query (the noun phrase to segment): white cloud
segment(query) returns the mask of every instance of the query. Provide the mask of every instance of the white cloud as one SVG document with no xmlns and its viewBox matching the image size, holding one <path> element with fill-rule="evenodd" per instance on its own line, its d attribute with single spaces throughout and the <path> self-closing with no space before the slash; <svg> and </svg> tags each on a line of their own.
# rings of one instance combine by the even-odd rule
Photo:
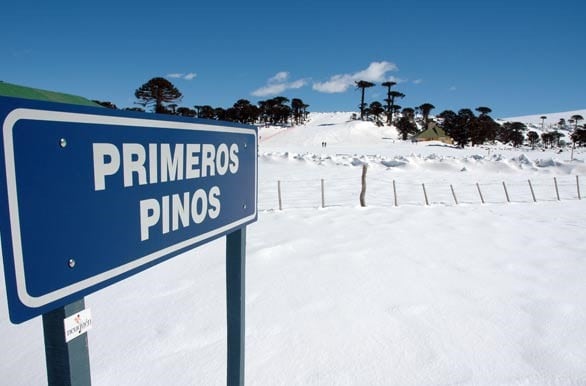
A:
<svg viewBox="0 0 586 386">
<path fill-rule="evenodd" d="M 313 84 L 313 89 L 320 92 L 327 93 L 339 93 L 347 91 L 352 86 L 354 86 L 356 81 L 362 80 L 372 82 L 382 82 L 386 80 L 398 81 L 399 79 L 393 77 L 387 78 L 386 76 L 388 72 L 398 70 L 398 67 L 393 63 L 385 61 L 373 62 L 365 69 L 351 74 L 340 74 L 332 76 L 330 79 L 324 82 L 317 82 Z"/>
<path fill-rule="evenodd" d="M 260 88 L 256 90 L 254 90 L 251 94 L 258 97 L 263 97 L 271 95 L 276 95 L 286 90 L 285 84 L 272 84 Z"/>
<path fill-rule="evenodd" d="M 280 83 L 284 82 L 288 79 L 289 75 L 289 73 L 285 71 L 280 71 L 282 72 L 279 72 L 274 76 L 268 80 L 268 83 L 271 84 L 276 83 Z"/>
<path fill-rule="evenodd" d="M 318 82 L 313 84 L 313 89 L 320 92 L 327 93 L 339 93 L 344 92 L 354 83 L 353 79 L 351 75 L 334 75 L 328 81 L 324 82 Z"/>
<path fill-rule="evenodd" d="M 455 91 L 457 88 L 455 86 L 451 86 L 449 89 L 449 91 Z"/>
<path fill-rule="evenodd" d="M 182 73 L 171 73 L 166 75 L 166 77 L 171 78 L 177 79 L 192 80 L 195 78 L 196 78 L 197 74 L 193 72 L 191 72 L 186 74 Z"/>
<path fill-rule="evenodd" d="M 255 90 L 250 94 L 258 97 L 263 97 L 273 95 L 277 95 L 287 90 L 292 89 L 299 89 L 307 84 L 307 80 L 303 79 L 296 80 L 288 83 L 289 73 L 285 71 L 281 71 L 274 75 L 273 77 L 269 78 L 266 85 Z"/>
<path fill-rule="evenodd" d="M 387 72 L 399 70 L 395 64 L 390 62 L 383 61 L 381 62 L 372 62 L 368 68 L 355 74 L 354 75 L 355 80 L 363 80 L 373 82 L 379 82 L 385 80 L 385 76 Z"/>
<path fill-rule="evenodd" d="M 418 85 L 419 84 L 423 83 L 423 79 L 417 79 L 413 81 L 413 83 Z"/>
</svg>

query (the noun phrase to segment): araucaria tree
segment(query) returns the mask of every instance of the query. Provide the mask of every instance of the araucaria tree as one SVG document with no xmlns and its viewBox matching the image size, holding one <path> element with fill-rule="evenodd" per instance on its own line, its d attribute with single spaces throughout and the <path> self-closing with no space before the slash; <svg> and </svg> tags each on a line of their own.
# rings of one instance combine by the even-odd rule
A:
<svg viewBox="0 0 586 386">
<path fill-rule="evenodd" d="M 578 122 L 585 119 L 580 115 L 578 114 L 574 115 L 571 118 L 573 121 L 575 125 L 574 130 L 577 130 L 578 126 Z"/>
<path fill-rule="evenodd" d="M 304 122 L 306 118 L 306 111 L 308 106 L 309 108 L 309 105 L 305 104 L 302 99 L 298 98 L 293 98 L 291 102 L 291 106 L 293 117 L 295 121 L 296 125 Z"/>
<path fill-rule="evenodd" d="M 260 107 L 260 114 L 261 118 L 264 123 L 269 123 L 273 125 L 282 125 L 287 123 L 292 114 L 292 108 L 286 105 L 289 101 L 289 99 L 282 96 L 278 96 L 271 99 L 264 101 L 259 101 L 258 103 Z"/>
<path fill-rule="evenodd" d="M 476 119 L 474 124 L 471 126 L 470 137 L 473 146 L 476 145 L 482 144 L 486 142 L 494 142 L 496 138 L 499 131 L 500 125 L 493 120 L 488 114 L 492 111 L 490 108 L 481 106 L 476 109 L 480 114 Z"/>
<path fill-rule="evenodd" d="M 150 80 L 138 88 L 135 92 L 135 97 L 139 100 L 137 103 L 145 108 L 149 108 L 157 113 L 170 113 L 169 105 L 181 100 L 182 94 L 171 82 L 161 77 L 155 77 Z"/>
<path fill-rule="evenodd" d="M 571 135 L 571 139 L 573 143 L 578 145 L 579 146 L 585 146 L 586 144 L 586 129 L 584 129 L 578 128 L 578 129 L 574 131 Z"/>
<path fill-rule="evenodd" d="M 473 112 L 469 109 L 460 109 L 457 114 L 450 110 L 444 111 L 437 116 L 443 119 L 442 127 L 453 140 L 456 145 L 463 148 L 470 142 L 470 134 L 476 122 L 476 118 Z"/>
<path fill-rule="evenodd" d="M 527 138 L 532 147 L 535 148 L 536 145 L 539 141 L 539 134 L 535 131 L 529 131 L 527 134 Z"/>
<path fill-rule="evenodd" d="M 526 125 L 520 122 L 505 122 L 501 127 L 497 136 L 498 140 L 503 143 L 509 143 L 515 147 L 517 147 L 523 144 L 524 138 L 523 132 L 527 130 Z"/>
<path fill-rule="evenodd" d="M 417 133 L 417 127 L 414 122 L 410 119 L 409 115 L 404 113 L 402 117 L 398 120 L 396 124 L 397 130 L 401 136 L 402 140 L 407 140 L 409 135 Z"/>
<path fill-rule="evenodd" d="M 360 117 L 362 121 L 364 118 L 364 113 L 366 106 L 365 101 L 364 103 L 365 95 L 365 89 L 374 86 L 374 83 L 362 80 L 355 82 L 358 89 L 362 89 L 361 90 Z"/>
<path fill-rule="evenodd" d="M 389 125 L 393 124 L 392 123 L 393 116 L 393 112 L 396 111 L 395 106 L 395 99 L 398 98 L 404 98 L 405 96 L 406 95 L 398 91 L 393 90 L 388 93 L 389 98 L 385 101 L 390 104 Z"/>
<path fill-rule="evenodd" d="M 374 101 L 369 105 L 368 110 L 368 114 L 374 116 L 377 124 L 382 126 L 383 124 L 380 120 L 380 115 L 385 111 L 381 103 L 377 101 Z"/>
<path fill-rule="evenodd" d="M 425 103 L 421 105 L 420 104 L 419 108 L 423 117 L 424 124 L 425 129 L 427 129 L 428 125 L 429 115 L 431 111 L 431 110 L 435 108 L 435 106 L 429 103 Z"/>
<path fill-rule="evenodd" d="M 386 81 L 381 84 L 382 86 L 387 88 L 387 97 L 385 100 L 386 103 L 385 110 L 387 117 L 387 125 L 391 125 L 392 121 L 391 114 L 392 114 L 391 101 L 391 94 L 390 96 L 392 86 L 396 85 L 396 82 L 390 81 Z"/>
</svg>

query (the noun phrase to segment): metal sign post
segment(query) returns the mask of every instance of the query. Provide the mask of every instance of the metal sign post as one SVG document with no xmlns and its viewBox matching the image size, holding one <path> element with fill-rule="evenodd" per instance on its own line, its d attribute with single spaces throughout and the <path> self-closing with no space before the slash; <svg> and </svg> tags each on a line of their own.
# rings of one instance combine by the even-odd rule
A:
<svg viewBox="0 0 586 386">
<path fill-rule="evenodd" d="M 246 228 L 244 227 L 227 235 L 226 242 L 226 271 L 227 317 L 227 386 L 244 386 L 245 340 L 245 261 L 246 239 Z"/>
<path fill-rule="evenodd" d="M 53 386 L 58 386 L 90 385 L 91 383 L 88 342 L 87 334 L 83 334 L 68 342 L 65 339 L 65 331 L 64 320 L 68 317 L 72 316 L 81 311 L 85 308 L 84 300 L 82 299 L 69 305 L 64 306 L 43 315 L 43 323 L 45 351 L 47 370 L 48 385 Z"/>
</svg>

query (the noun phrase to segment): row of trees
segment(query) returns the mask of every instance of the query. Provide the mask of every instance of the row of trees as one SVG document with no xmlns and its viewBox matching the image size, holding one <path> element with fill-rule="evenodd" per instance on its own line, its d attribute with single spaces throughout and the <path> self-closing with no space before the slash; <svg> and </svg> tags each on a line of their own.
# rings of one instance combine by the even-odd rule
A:
<svg viewBox="0 0 586 386">
<path fill-rule="evenodd" d="M 200 106 L 196 105 L 193 110 L 189 109 L 189 116 L 207 119 L 211 119 L 252 124 L 259 123 L 277 125 L 284 125 L 290 123 L 299 124 L 303 123 L 307 119 L 308 113 L 307 109 L 308 105 L 298 98 L 293 98 L 289 107 L 289 99 L 281 96 L 258 102 L 258 106 L 245 99 L 240 99 L 231 107 L 227 109 L 221 108 L 214 108 L 209 105 Z"/>
<path fill-rule="evenodd" d="M 257 106 L 245 99 L 240 99 L 230 108 L 214 107 L 207 105 L 196 105 L 192 108 L 177 105 L 182 99 L 183 95 L 170 81 L 161 77 L 157 77 L 150 80 L 141 86 L 135 91 L 136 103 L 139 107 L 126 108 L 125 110 L 140 111 L 150 111 L 161 114 L 166 114 L 243 123 L 248 124 L 260 123 L 276 125 L 282 125 L 290 122 L 297 124 L 303 123 L 307 118 L 309 105 L 298 98 L 289 99 L 281 96 L 258 102 Z M 117 106 L 110 102 L 94 101 L 108 108 L 117 109 Z"/>
<path fill-rule="evenodd" d="M 518 122 L 506 122 L 502 125 L 490 118 L 491 108 L 482 106 L 475 109 L 480 114 L 476 115 L 471 109 L 461 109 L 457 113 L 451 110 L 446 110 L 437 115 L 437 124 L 453 139 L 454 143 L 461 147 L 468 145 L 478 145 L 497 141 L 515 146 L 520 146 L 527 140 L 532 146 L 536 146 L 541 140 L 544 146 L 559 146 L 564 135 L 556 130 L 544 132 L 540 135 L 535 131 L 529 131 L 525 124 Z M 361 90 L 360 111 L 360 119 L 373 120 L 381 125 L 381 115 L 386 115 L 386 125 L 394 124 L 403 140 L 415 135 L 429 127 L 430 113 L 436 107 L 428 102 L 414 108 L 402 108 L 394 102 L 406 96 L 402 92 L 390 89 L 397 84 L 390 81 L 380 84 L 387 89 L 387 97 L 384 105 L 377 101 L 365 104 L 365 90 L 376 85 L 374 83 L 362 80 L 355 82 L 357 89 Z M 571 140 L 580 146 L 586 145 L 586 128 L 577 126 L 584 118 L 579 115 L 574 115 L 567 120 L 561 119 L 558 123 L 558 128 L 568 128 L 567 124 L 574 125 Z M 547 117 L 542 115 L 542 130 L 544 130 L 544 122 Z M 419 112 L 421 118 L 415 119 Z M 398 117 L 393 119 L 394 114 Z"/>
<path fill-rule="evenodd" d="M 522 132 L 527 128 L 521 123 L 517 122 L 504 125 L 500 125 L 493 120 L 490 116 L 491 109 L 487 107 L 479 107 L 475 110 L 480 113 L 477 117 L 472 110 L 467 108 L 459 110 L 457 114 L 451 110 L 445 110 L 437 116 L 441 119 L 441 126 L 457 145 L 463 147 L 469 144 L 477 145 L 498 140 L 505 143 L 516 143 L 523 140 Z"/>
<path fill-rule="evenodd" d="M 380 118 L 383 113 L 386 117 L 386 124 L 389 125 L 393 124 L 393 115 L 402 112 L 402 119 L 406 114 L 410 120 L 414 121 L 417 112 L 421 113 L 423 125 L 428 126 L 430 112 L 436 107 L 429 103 L 425 103 L 414 108 L 404 108 L 403 111 L 401 106 L 396 104 L 396 100 L 404 98 L 405 94 L 396 90 L 391 90 L 397 83 L 393 81 L 387 81 L 380 84 L 387 89 L 387 97 L 384 99 L 385 105 L 377 101 L 371 102 L 369 106 L 365 101 L 365 90 L 376 85 L 372 82 L 361 80 L 355 82 L 357 89 L 361 89 L 360 118 L 361 120 L 374 118 L 376 122 L 381 122 Z"/>
<path fill-rule="evenodd" d="M 438 115 L 441 126 L 457 145 L 463 147 L 469 144 L 478 145 L 497 141 L 515 146 L 521 146 L 526 140 L 533 148 L 541 141 L 544 147 L 560 146 L 565 135 L 557 130 L 544 132 L 540 134 L 533 130 L 528 131 L 527 126 L 520 122 L 507 122 L 500 124 L 494 121 L 488 114 L 492 111 L 486 107 L 480 107 L 475 110 L 481 113 L 477 116 L 469 109 L 459 110 L 457 114 L 450 110 L 444 111 Z M 570 137 L 573 142 L 581 146 L 586 142 L 586 129 L 578 126 L 578 122 L 584 119 L 579 115 L 574 115 L 568 120 L 574 123 L 574 130 Z M 565 126 L 565 121 L 560 123 L 560 128 Z M 543 129 L 543 122 L 547 117 L 541 116 Z"/>
<path fill-rule="evenodd" d="M 391 125 L 393 121 L 393 114 L 394 114 L 401 110 L 401 106 L 396 105 L 395 100 L 398 98 L 402 98 L 406 95 L 396 90 L 390 90 L 397 83 L 392 81 L 383 82 L 381 85 L 387 89 L 387 98 L 384 99 L 385 105 L 377 101 L 372 102 L 369 106 L 365 101 L 365 90 L 376 85 L 368 81 L 361 80 L 355 82 L 357 89 L 361 90 L 360 116 L 360 120 L 369 119 L 372 115 L 376 120 L 376 122 L 380 122 L 380 116 L 384 113 L 386 116 L 386 124 Z"/>
<path fill-rule="evenodd" d="M 309 106 L 298 98 L 289 99 L 281 96 L 262 101 L 256 105 L 245 99 L 240 99 L 230 108 L 213 107 L 209 105 L 196 105 L 191 108 L 178 105 L 184 95 L 166 78 L 156 77 L 143 84 L 135 91 L 138 107 L 127 108 L 126 110 L 145 111 L 149 110 L 158 113 L 252 124 L 259 123 L 263 124 L 282 125 L 290 123 L 301 124 L 307 119 Z M 458 111 L 446 110 L 437 115 L 437 123 L 458 146 L 475 145 L 495 142 L 508 143 L 519 147 L 526 139 L 533 147 L 541 141 L 545 147 L 559 145 L 563 135 L 556 130 L 539 134 L 534 131 L 527 132 L 527 127 L 521 122 L 507 122 L 501 125 L 490 118 L 491 109 L 487 107 L 477 107 L 478 116 L 471 110 L 466 108 Z M 383 126 L 383 118 L 387 125 L 394 124 L 403 139 L 416 134 L 429 127 L 430 113 L 436 107 L 428 102 L 414 108 L 403 108 L 396 104 L 396 99 L 405 98 L 405 94 L 391 89 L 397 82 L 388 81 L 381 84 L 387 91 L 384 105 L 377 101 L 365 104 L 365 90 L 376 85 L 371 82 L 361 80 L 355 82 L 357 89 L 361 89 L 360 119 L 373 120 Z M 586 128 L 577 126 L 584 118 L 579 115 L 574 115 L 567 120 L 561 119 L 558 123 L 558 128 L 567 128 L 568 123 L 574 126 L 571 140 L 580 146 L 586 145 Z M 115 105 L 110 102 L 95 101 L 103 106 L 116 109 Z M 542 130 L 547 117 L 542 115 Z"/>
</svg>

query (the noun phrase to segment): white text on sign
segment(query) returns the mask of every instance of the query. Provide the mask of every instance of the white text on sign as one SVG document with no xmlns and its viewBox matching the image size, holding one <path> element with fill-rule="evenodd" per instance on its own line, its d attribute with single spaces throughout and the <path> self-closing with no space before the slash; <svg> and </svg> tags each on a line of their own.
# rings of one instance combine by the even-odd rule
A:
<svg viewBox="0 0 586 386">
<path fill-rule="evenodd" d="M 185 144 L 151 143 L 147 146 L 137 143 L 124 143 L 118 146 L 111 143 L 93 143 L 94 191 L 106 191 L 113 177 L 121 173 L 124 188 L 140 185 L 154 184 L 239 173 L 238 144 Z M 219 216 L 221 208 L 220 196 L 221 192 L 219 186 L 212 186 L 208 191 L 199 188 L 193 192 L 183 192 L 156 198 L 145 199 L 139 202 L 140 225 L 140 240 L 149 240 L 151 228 L 158 227 L 162 234 L 195 224 L 200 224 L 207 218 L 214 219 Z"/>
</svg>

